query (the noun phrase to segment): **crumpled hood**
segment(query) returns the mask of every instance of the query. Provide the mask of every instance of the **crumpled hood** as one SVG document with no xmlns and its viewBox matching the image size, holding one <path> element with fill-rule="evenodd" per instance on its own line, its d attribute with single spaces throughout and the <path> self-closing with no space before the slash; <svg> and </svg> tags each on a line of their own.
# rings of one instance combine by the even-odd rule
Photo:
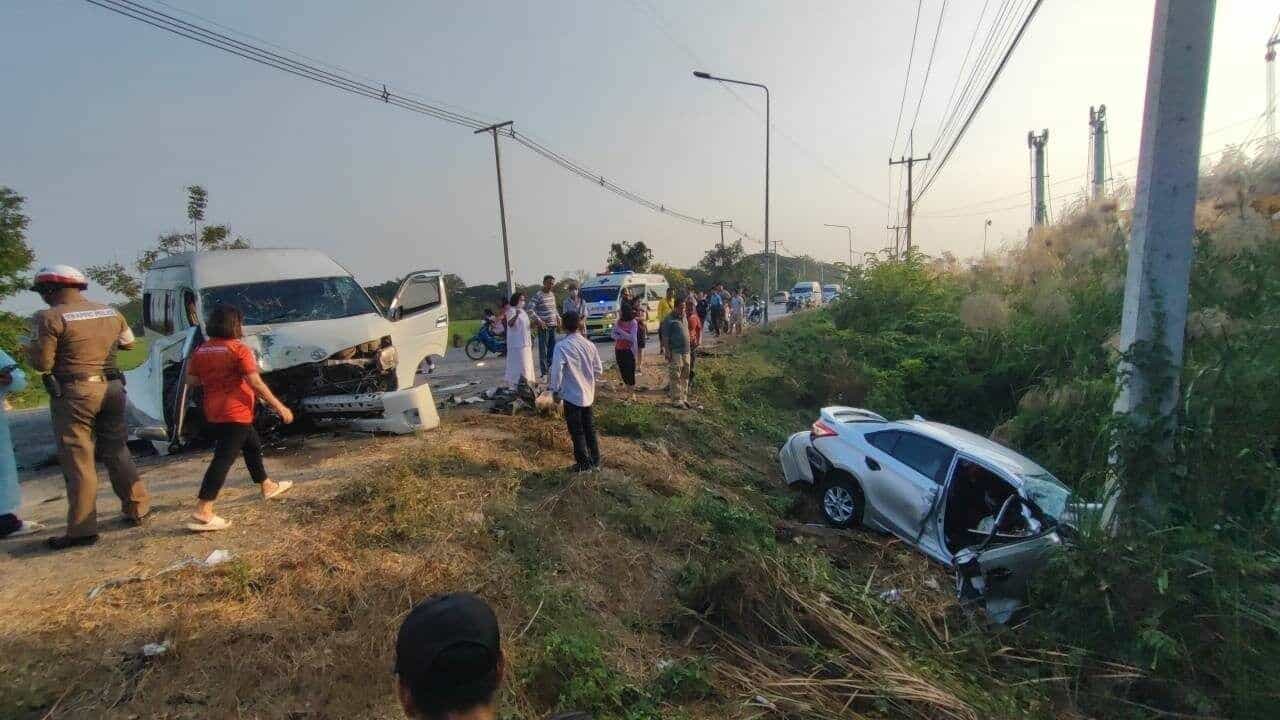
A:
<svg viewBox="0 0 1280 720">
<path fill-rule="evenodd" d="M 263 372 L 268 372 L 320 361 L 341 350 L 391 334 L 391 322 L 381 315 L 369 313 L 345 318 L 245 327 L 243 341 L 254 353 Z"/>
</svg>

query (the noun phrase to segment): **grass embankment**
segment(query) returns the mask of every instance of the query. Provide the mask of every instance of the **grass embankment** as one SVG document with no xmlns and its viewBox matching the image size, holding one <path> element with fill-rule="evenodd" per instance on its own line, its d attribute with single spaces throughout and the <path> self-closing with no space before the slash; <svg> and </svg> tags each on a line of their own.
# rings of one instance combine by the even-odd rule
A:
<svg viewBox="0 0 1280 720">
<path fill-rule="evenodd" d="M 40 381 L 39 375 L 35 373 L 28 373 L 28 387 L 22 392 L 10 397 L 11 404 L 17 409 L 24 409 L 47 406 L 48 402 L 48 395 Z M 149 347 L 149 339 L 140 337 L 132 349 L 120 351 L 117 356 L 117 366 L 122 370 L 131 370 L 139 366 L 145 361 Z"/>
<path fill-rule="evenodd" d="M 795 520 L 813 516 L 804 497 L 779 485 L 774 446 L 786 431 L 807 421 L 807 410 L 771 402 L 782 378 L 762 343 L 750 342 L 730 358 L 707 358 L 699 366 L 698 412 L 674 411 L 649 394 L 629 404 L 607 389 L 598 400 L 606 469 L 587 475 L 568 474 L 569 444 L 559 420 L 476 414 L 453 418 L 394 458 L 347 481 L 336 496 L 299 505 L 293 518 L 309 542 L 245 556 L 210 572 L 188 571 L 110 590 L 100 598 L 25 609 L 0 637 L 0 717 L 61 717 L 398 717 L 387 676 L 395 627 L 413 602 L 433 592 L 462 588 L 478 591 L 494 602 L 502 620 L 512 682 L 503 697 L 504 718 L 540 718 L 553 709 L 587 709 L 600 718 L 894 717 L 969 718 L 1038 714 L 1046 705 L 1040 690 L 991 683 L 972 648 L 988 645 L 952 601 L 947 574 L 896 543 L 864 533 L 809 537 Z M 142 659 L 136 649 L 165 637 L 174 649 L 156 658 Z M 881 600 L 885 589 L 902 590 L 902 601 Z"/>
</svg>

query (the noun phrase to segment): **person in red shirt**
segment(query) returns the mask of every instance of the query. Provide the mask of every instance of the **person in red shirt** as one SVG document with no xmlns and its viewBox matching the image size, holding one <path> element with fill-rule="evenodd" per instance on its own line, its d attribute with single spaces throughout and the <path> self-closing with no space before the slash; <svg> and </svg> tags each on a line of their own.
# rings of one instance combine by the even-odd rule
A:
<svg viewBox="0 0 1280 720">
<path fill-rule="evenodd" d="M 701 340 L 701 335 L 703 327 L 702 320 L 697 311 L 697 304 L 691 297 L 686 300 L 686 319 L 689 330 L 690 354 L 690 364 L 688 380 L 688 389 L 692 391 L 697 353 Z"/>
<path fill-rule="evenodd" d="M 203 408 L 206 421 L 216 440 L 214 456 L 201 484 L 196 510 L 186 528 L 198 532 L 223 530 L 231 523 L 214 512 L 214 503 L 226 479 L 227 474 L 237 455 L 242 454 L 253 481 L 260 485 L 263 499 L 274 499 L 292 487 L 292 481 L 274 482 L 268 476 L 263 463 L 261 443 L 253 424 L 255 404 L 258 398 L 275 409 L 286 425 L 294 420 L 291 410 L 277 399 L 262 379 L 252 351 L 241 342 L 243 315 L 239 309 L 230 305 L 218 305 L 211 313 L 207 326 L 208 340 L 195 349 L 188 364 L 188 384 L 203 388 Z"/>
</svg>

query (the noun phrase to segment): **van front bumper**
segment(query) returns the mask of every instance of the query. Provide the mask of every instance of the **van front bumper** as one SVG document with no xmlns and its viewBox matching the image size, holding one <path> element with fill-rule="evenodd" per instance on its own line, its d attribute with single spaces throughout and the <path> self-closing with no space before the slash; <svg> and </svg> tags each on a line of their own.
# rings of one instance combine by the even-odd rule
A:
<svg viewBox="0 0 1280 720">
<path fill-rule="evenodd" d="M 399 434 L 408 434 L 416 431 L 433 429 L 439 425 L 439 418 L 430 388 L 426 383 L 406 390 L 375 393 L 332 395 L 307 397 L 302 400 L 302 411 L 319 425 L 340 426 L 360 431 Z"/>
<path fill-rule="evenodd" d="M 607 339 L 611 337 L 615 321 L 601 318 L 588 318 L 585 324 L 585 334 L 590 338 L 603 338 Z"/>
</svg>

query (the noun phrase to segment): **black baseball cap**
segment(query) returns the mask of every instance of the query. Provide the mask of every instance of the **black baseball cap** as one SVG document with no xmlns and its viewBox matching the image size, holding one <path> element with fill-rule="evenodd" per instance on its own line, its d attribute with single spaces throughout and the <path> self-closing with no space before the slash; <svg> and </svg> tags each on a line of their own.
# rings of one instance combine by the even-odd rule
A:
<svg viewBox="0 0 1280 720">
<path fill-rule="evenodd" d="M 400 627 L 396 644 L 395 673 L 416 692 L 461 694 L 495 687 L 501 659 L 499 622 L 487 601 L 472 593 L 459 592 L 434 595 L 413 608 Z"/>
</svg>

